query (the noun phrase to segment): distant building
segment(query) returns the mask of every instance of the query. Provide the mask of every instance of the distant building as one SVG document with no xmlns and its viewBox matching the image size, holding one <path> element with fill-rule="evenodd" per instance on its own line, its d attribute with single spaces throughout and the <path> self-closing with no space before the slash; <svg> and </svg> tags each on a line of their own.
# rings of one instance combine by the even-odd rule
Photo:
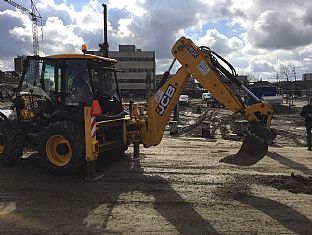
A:
<svg viewBox="0 0 312 235">
<path fill-rule="evenodd" d="M 3 71 L 5 72 L 0 71 L 0 81 L 1 83 L 14 85 L 19 83 L 20 77 L 19 73 L 18 73 L 14 71 Z"/>
<path fill-rule="evenodd" d="M 312 79 L 312 73 L 304 73 L 306 74 L 302 74 L 302 80 L 305 81 L 311 81 Z"/>
<path fill-rule="evenodd" d="M 3 73 L 0 69 L 0 82 L 4 80 L 4 71 Z"/>
<path fill-rule="evenodd" d="M 250 81 L 249 87 L 270 87 L 274 86 L 273 84 L 268 81 L 264 81 L 260 80 L 261 81 L 251 82 Z"/>
<path fill-rule="evenodd" d="M 245 85 L 248 85 L 248 76 L 246 75 L 239 75 L 238 74 L 237 79 Z"/>
<path fill-rule="evenodd" d="M 109 51 L 108 56 L 117 60 L 116 67 L 121 69 L 125 71 L 124 73 L 119 73 L 118 76 L 119 86 L 121 93 L 123 97 L 132 97 L 141 98 L 146 97 L 149 90 L 154 90 L 156 85 L 155 62 L 155 51 L 142 51 L 141 49 L 137 49 L 134 45 L 119 45 L 119 51 Z M 99 54 L 99 51 L 88 51 L 88 53 L 93 54 Z"/>
<path fill-rule="evenodd" d="M 19 73 L 22 73 L 23 65 L 26 59 L 26 56 L 16 56 L 18 57 L 14 58 L 14 70 Z"/>
<path fill-rule="evenodd" d="M 21 76 L 24 65 L 26 61 L 27 57 L 26 55 L 21 55 L 23 56 L 18 56 L 15 58 L 14 59 L 14 68 L 16 73 L 17 73 Z M 38 78 L 39 74 L 39 62 L 35 60 L 30 60 L 28 67 L 26 76 L 29 77 L 33 77 L 35 74 Z"/>
</svg>

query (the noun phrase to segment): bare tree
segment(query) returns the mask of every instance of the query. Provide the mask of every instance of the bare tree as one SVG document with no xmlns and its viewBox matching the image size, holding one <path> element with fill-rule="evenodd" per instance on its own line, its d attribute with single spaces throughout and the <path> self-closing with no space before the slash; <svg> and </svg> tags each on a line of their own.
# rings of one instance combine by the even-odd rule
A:
<svg viewBox="0 0 312 235">
<path fill-rule="evenodd" d="M 257 79 L 255 75 L 251 72 L 250 71 L 247 75 L 247 80 L 250 81 L 256 81 Z"/>
<path fill-rule="evenodd" d="M 280 79 L 281 81 L 281 76 L 279 71 L 276 71 L 275 78 L 277 83 L 279 83 Z"/>
<path fill-rule="evenodd" d="M 280 70 L 280 72 L 281 76 L 285 78 L 287 82 L 288 82 L 293 75 L 293 66 L 289 64 L 285 65 L 281 65 Z"/>
</svg>

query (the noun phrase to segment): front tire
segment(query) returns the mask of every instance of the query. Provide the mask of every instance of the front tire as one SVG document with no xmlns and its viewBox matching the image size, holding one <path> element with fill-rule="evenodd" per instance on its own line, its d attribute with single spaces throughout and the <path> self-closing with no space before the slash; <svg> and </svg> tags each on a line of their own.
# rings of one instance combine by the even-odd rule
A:
<svg viewBox="0 0 312 235">
<path fill-rule="evenodd" d="M 79 125 L 70 121 L 63 120 L 51 123 L 46 127 L 40 135 L 39 142 L 39 148 L 40 158 L 43 165 L 50 172 L 54 174 L 61 175 L 65 175 L 77 172 L 80 168 L 85 159 L 85 152 L 84 131 L 81 125 Z"/>
<path fill-rule="evenodd" d="M 21 132 L 16 129 L 9 127 L 9 126 L 6 120 L 0 122 L 0 165 L 9 165 L 15 163 L 22 156 L 23 152 L 23 146 Z"/>
</svg>

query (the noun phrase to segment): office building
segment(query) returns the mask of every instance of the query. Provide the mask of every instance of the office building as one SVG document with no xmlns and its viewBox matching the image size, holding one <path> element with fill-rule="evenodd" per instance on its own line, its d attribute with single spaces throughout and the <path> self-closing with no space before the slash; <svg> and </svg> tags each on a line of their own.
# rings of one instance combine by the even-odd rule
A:
<svg viewBox="0 0 312 235">
<path fill-rule="evenodd" d="M 119 86 L 121 93 L 122 97 L 129 98 L 140 98 L 145 99 L 149 94 L 151 90 L 154 90 L 155 86 L 155 76 L 156 78 L 155 69 L 155 51 L 142 51 L 141 49 L 137 49 L 135 45 L 119 45 L 119 51 L 109 51 L 108 56 L 117 60 L 116 68 L 120 68 L 125 72 L 121 73 L 118 73 L 118 78 Z M 88 51 L 88 53 L 93 54 L 100 54 L 96 51 Z"/>
</svg>

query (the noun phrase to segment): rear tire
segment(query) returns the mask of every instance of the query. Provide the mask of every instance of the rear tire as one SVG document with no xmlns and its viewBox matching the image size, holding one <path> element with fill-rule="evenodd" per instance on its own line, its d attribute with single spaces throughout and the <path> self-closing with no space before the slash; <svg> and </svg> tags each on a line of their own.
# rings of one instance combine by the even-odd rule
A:
<svg viewBox="0 0 312 235">
<path fill-rule="evenodd" d="M 84 131 L 81 125 L 79 125 L 70 121 L 63 120 L 51 123 L 44 129 L 40 135 L 39 142 L 39 148 L 40 158 L 43 165 L 48 171 L 54 174 L 60 175 L 64 175 L 71 174 L 77 172 L 80 168 L 85 159 L 85 150 Z"/>
<path fill-rule="evenodd" d="M 7 121 L 1 121 L 0 124 L 0 143 L 3 147 L 0 147 L 0 165 L 9 165 L 15 163 L 22 156 L 23 152 L 23 143 L 21 133 L 16 129 L 9 127 Z"/>
</svg>

